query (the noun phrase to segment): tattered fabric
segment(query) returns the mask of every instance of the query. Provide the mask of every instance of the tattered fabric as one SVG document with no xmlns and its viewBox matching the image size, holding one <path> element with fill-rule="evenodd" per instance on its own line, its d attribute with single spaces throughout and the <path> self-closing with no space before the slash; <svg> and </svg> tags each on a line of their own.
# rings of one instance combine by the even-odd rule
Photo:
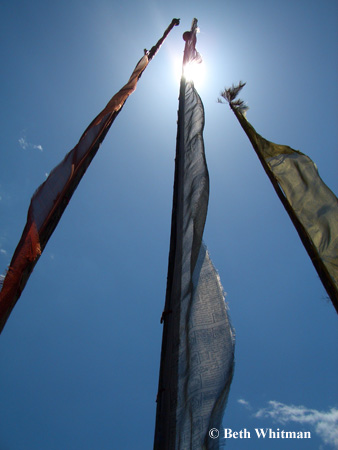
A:
<svg viewBox="0 0 338 450">
<path fill-rule="evenodd" d="M 27 281 L 45 246 L 58 223 L 68 203 L 81 179 L 99 148 L 111 125 L 121 110 L 128 97 L 135 91 L 138 80 L 150 61 L 155 55 L 174 26 L 179 24 L 179 19 L 173 19 L 158 42 L 140 59 L 126 85 L 116 94 L 112 98 L 103 110 L 86 129 L 76 146 L 69 152 L 61 163 L 52 171 L 47 179 L 37 190 L 31 200 L 26 225 L 18 245 L 13 256 L 0 293 L 0 332 L 1 332 Z"/>
<path fill-rule="evenodd" d="M 263 166 L 292 220 L 331 299 L 338 313 L 338 199 L 326 185 L 320 177 L 316 166 L 308 156 L 287 146 L 276 144 L 268 141 L 258 134 L 245 117 L 236 107 L 231 106 L 242 127 L 248 136 Z"/>
<path fill-rule="evenodd" d="M 27 223 L 12 259 L 0 293 L 0 333 L 16 302 L 19 298 L 24 287 L 48 240 L 55 228 L 72 195 L 103 140 L 117 114 L 130 94 L 135 90 L 138 78 L 148 64 L 148 58 L 146 54 L 137 65 L 128 82 L 110 101 L 104 110 L 96 117 L 83 134 L 75 148 L 68 153 L 64 159 L 50 174 L 46 180 L 33 195 L 28 212 Z"/>
</svg>

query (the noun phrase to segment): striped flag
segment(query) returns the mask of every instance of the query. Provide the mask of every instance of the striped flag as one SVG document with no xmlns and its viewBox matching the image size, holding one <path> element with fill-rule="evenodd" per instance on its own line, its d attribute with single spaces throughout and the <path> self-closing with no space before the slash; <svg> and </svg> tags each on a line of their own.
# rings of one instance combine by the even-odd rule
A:
<svg viewBox="0 0 338 450">
<path fill-rule="evenodd" d="M 219 449 L 220 441 L 211 430 L 220 427 L 232 378 L 234 358 L 234 335 L 230 324 L 222 286 L 220 280 L 202 240 L 208 205 L 209 189 L 209 179 L 203 144 L 204 112 L 203 105 L 192 81 L 185 77 L 185 67 L 200 62 L 200 57 L 195 48 L 197 27 L 197 20 L 194 19 L 191 31 L 184 33 L 183 37 L 186 41 L 183 62 L 183 71 L 180 88 L 174 190 L 167 288 L 165 306 L 161 321 L 164 322 L 154 445 L 154 450 L 182 450 Z"/>
<path fill-rule="evenodd" d="M 62 162 L 52 171 L 44 183 L 37 189 L 32 198 L 28 212 L 27 221 L 21 238 L 13 256 L 7 273 L 2 283 L 2 288 L 0 292 L 0 333 L 3 328 L 41 254 L 58 223 L 68 203 L 87 168 L 97 152 L 111 125 L 121 110 L 129 95 L 133 93 L 140 77 L 150 61 L 154 56 L 173 27 L 179 24 L 179 19 L 174 19 L 155 46 L 145 53 L 134 69 L 126 85 L 116 94 L 112 98 L 107 105 L 88 127 L 83 134 L 78 143 L 66 156 Z"/>
<path fill-rule="evenodd" d="M 245 84 L 241 83 L 236 87 L 226 89 L 221 95 L 229 104 L 250 141 L 277 194 L 289 215 L 336 310 L 338 313 L 338 200 L 334 193 L 324 183 L 319 174 L 316 166 L 310 158 L 304 154 L 285 145 L 278 145 L 261 137 L 247 120 L 244 113 L 247 108 L 241 99 L 236 100 L 237 95 Z"/>
</svg>

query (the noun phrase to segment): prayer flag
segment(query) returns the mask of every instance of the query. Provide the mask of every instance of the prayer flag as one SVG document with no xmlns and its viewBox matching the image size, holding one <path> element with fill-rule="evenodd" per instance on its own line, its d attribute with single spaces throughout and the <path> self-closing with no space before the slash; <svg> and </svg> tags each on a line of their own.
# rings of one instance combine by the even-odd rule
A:
<svg viewBox="0 0 338 450">
<path fill-rule="evenodd" d="M 335 308 L 338 313 L 338 200 L 334 193 L 324 183 L 319 174 L 316 166 L 310 158 L 304 154 L 287 146 L 276 144 L 265 139 L 259 135 L 245 117 L 245 106 L 242 100 L 234 100 L 244 84 L 240 82 L 239 86 L 225 90 L 221 95 L 226 99 L 248 137 L 264 169 L 297 230 L 302 241 Z"/>
<path fill-rule="evenodd" d="M 234 334 L 230 324 L 222 286 L 220 280 L 202 240 L 207 211 L 209 194 L 209 177 L 205 158 L 203 138 L 204 118 L 204 107 L 192 81 L 185 77 L 185 67 L 201 60 L 195 48 L 196 41 L 197 21 L 195 18 L 191 30 L 182 36 L 186 40 L 183 62 L 183 72 L 180 87 L 172 219 L 166 299 L 161 322 L 164 322 L 154 445 L 154 450 L 185 450 L 218 449 L 221 442 L 210 430 L 220 427 L 232 379 L 234 359 Z"/>
<path fill-rule="evenodd" d="M 27 281 L 32 271 L 62 215 L 70 199 L 86 170 L 97 152 L 111 125 L 121 110 L 129 95 L 133 93 L 140 77 L 150 61 L 154 56 L 173 27 L 179 24 L 179 19 L 174 19 L 155 46 L 149 51 L 145 51 L 144 55 L 135 67 L 127 84 L 116 94 L 112 98 L 107 105 L 88 127 L 83 134 L 78 143 L 66 156 L 62 162 L 52 171 L 44 183 L 37 189 L 32 198 L 28 212 L 27 222 L 20 240 L 12 259 L 6 275 L 2 283 L 2 288 L 0 292 L 0 332 L 1 332 Z"/>
</svg>

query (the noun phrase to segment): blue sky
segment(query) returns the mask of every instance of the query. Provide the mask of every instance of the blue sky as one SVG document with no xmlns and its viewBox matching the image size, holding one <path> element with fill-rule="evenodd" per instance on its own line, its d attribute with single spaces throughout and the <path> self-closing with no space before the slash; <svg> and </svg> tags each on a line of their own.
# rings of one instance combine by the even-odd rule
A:
<svg viewBox="0 0 338 450">
<path fill-rule="evenodd" d="M 182 36 L 196 16 L 201 30 L 197 45 L 206 65 L 205 81 L 198 88 L 205 108 L 206 120 L 204 137 L 211 184 L 208 218 L 204 237 L 224 287 L 236 336 L 236 368 L 223 425 L 236 431 L 258 427 L 312 432 L 312 440 L 273 440 L 273 448 L 330 449 L 337 440 L 338 391 L 337 316 L 300 241 L 248 141 L 228 106 L 216 103 L 220 90 L 242 80 L 247 82 L 241 96 L 249 104 L 248 119 L 264 138 L 301 150 L 314 160 L 324 181 L 337 195 L 337 62 L 336 57 L 338 8 L 336 1 L 241 1 L 178 2 L 150 1 L 9 1 L 1 2 L 1 97 L 2 133 L 0 179 L 0 269 L 4 271 L 21 236 L 31 196 L 52 169 L 77 142 L 85 128 L 127 79 L 145 49 L 154 45 L 174 16 L 181 18 L 181 25 L 175 28 L 142 77 L 134 94 L 129 98 L 72 199 L 0 337 L 0 450 L 68 450 L 152 449 L 162 331 L 160 321 L 165 295 L 169 242 L 179 84 L 174 69 L 184 53 Z M 227 448 L 271 448 L 271 441 L 228 439 Z"/>
</svg>

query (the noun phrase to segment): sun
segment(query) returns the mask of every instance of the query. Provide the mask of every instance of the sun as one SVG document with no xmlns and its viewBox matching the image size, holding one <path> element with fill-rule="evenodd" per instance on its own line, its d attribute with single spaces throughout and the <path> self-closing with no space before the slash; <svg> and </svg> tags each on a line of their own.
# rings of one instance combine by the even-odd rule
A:
<svg viewBox="0 0 338 450">
<path fill-rule="evenodd" d="M 199 63 L 195 62 L 191 62 L 185 65 L 183 71 L 183 75 L 187 81 L 192 81 L 197 88 L 201 87 L 205 79 L 206 69 L 204 62 L 203 61 Z M 175 58 L 174 62 L 173 60 L 174 73 L 176 81 L 179 83 L 182 75 L 182 60 Z"/>
<path fill-rule="evenodd" d="M 205 76 L 205 65 L 202 60 L 202 62 L 198 62 L 192 61 L 185 65 L 183 69 L 183 76 L 185 77 L 186 81 L 191 81 L 198 87 L 200 87 L 203 83 Z"/>
</svg>

